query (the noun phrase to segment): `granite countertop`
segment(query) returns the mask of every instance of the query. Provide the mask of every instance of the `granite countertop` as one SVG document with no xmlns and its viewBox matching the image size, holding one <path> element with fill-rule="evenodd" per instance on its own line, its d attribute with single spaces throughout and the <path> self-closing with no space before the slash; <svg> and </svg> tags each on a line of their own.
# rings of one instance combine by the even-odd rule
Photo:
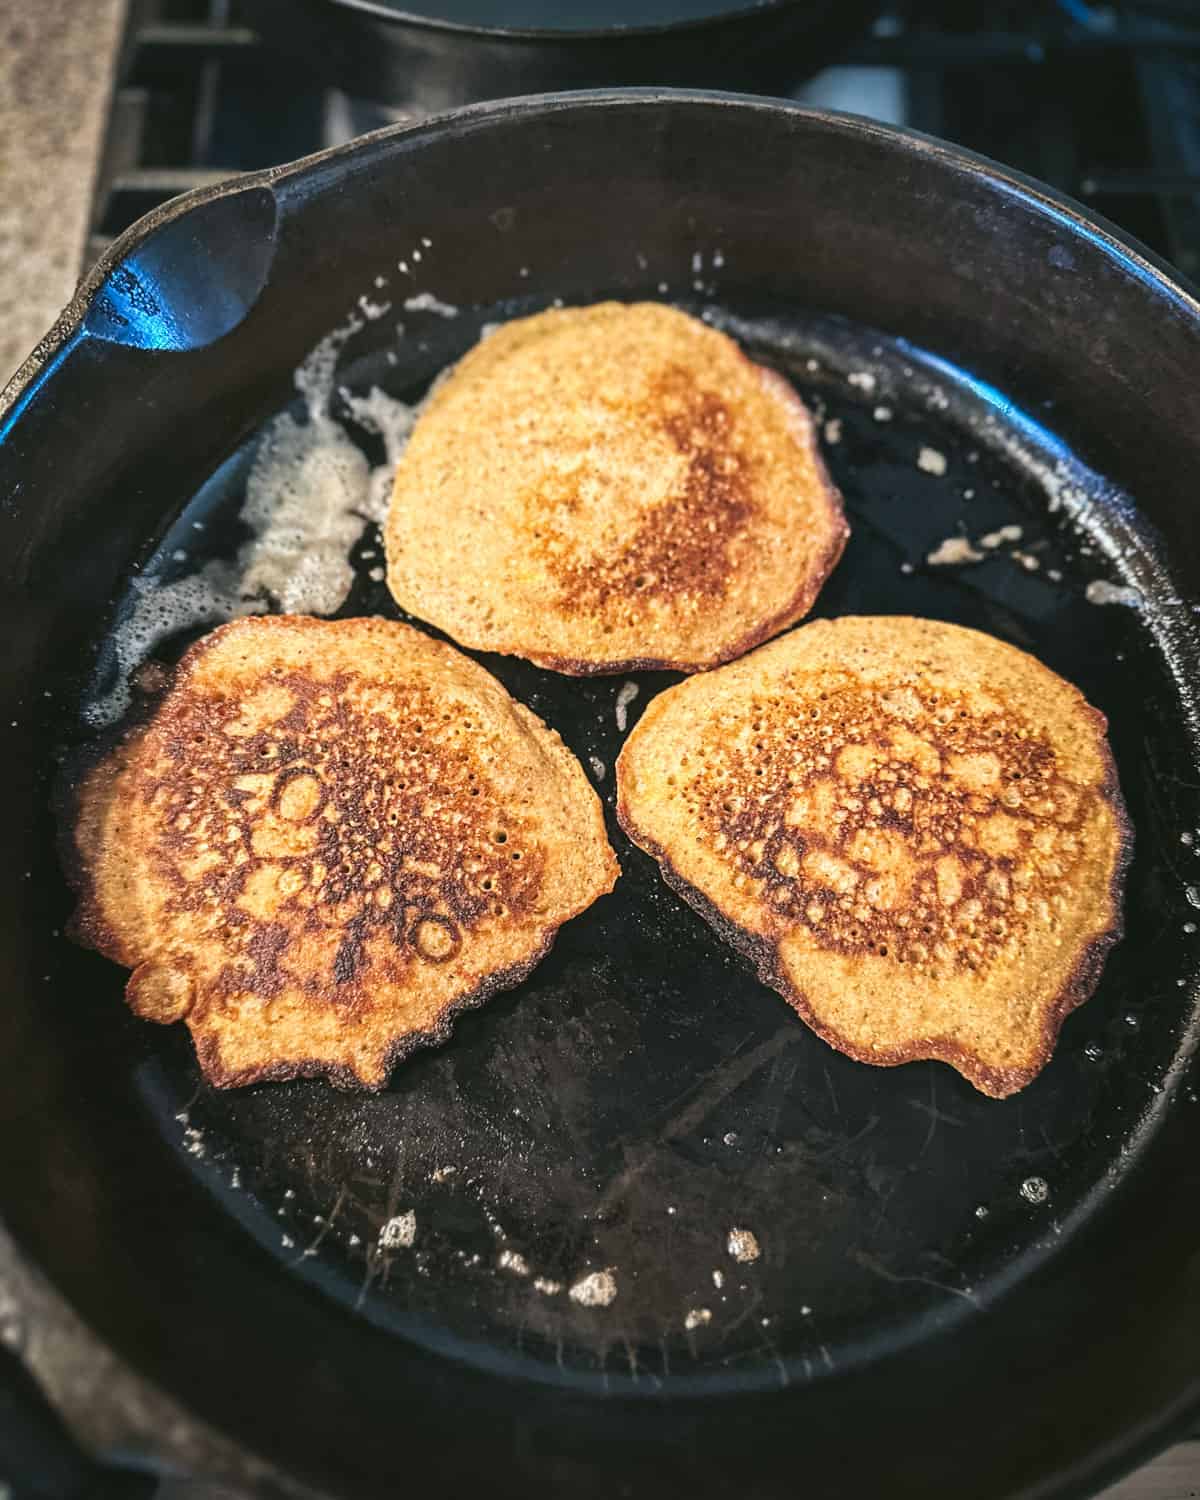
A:
<svg viewBox="0 0 1200 1500">
<path fill-rule="evenodd" d="M 0 386 L 5 382 L 54 321 L 71 296 L 79 279 L 89 224 L 94 185 L 106 128 L 114 73 L 124 27 L 126 0 L 38 0 L 33 4 L 0 5 L 0 331 Z"/>
<path fill-rule="evenodd" d="M 55 320 L 79 281 L 125 18 L 126 0 L 38 0 L 34 5 L 0 7 L 0 314 L 0 381 L 2 385 Z M 152 1390 L 92 1337 L 37 1273 L 23 1264 L 7 1237 L 0 1231 L 0 1338 L 19 1350 L 82 1441 L 96 1452 L 139 1451 L 171 1469 L 204 1473 L 208 1482 L 165 1481 L 160 1500 L 230 1500 L 252 1487 L 258 1495 L 298 1496 L 301 1492 L 187 1416 L 159 1392 Z M 1107 1492 L 1103 1500 L 1180 1500 L 1200 1496 L 1200 1441 L 1178 1445 Z"/>
</svg>

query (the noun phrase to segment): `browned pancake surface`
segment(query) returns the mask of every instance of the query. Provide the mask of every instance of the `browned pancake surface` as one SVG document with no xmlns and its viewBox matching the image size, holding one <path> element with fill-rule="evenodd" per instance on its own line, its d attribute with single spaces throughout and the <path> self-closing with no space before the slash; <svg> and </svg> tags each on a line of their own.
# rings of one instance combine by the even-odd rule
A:
<svg viewBox="0 0 1200 1500">
<path fill-rule="evenodd" d="M 1025 1086 L 1049 1060 L 1063 1017 L 1093 991 L 1108 947 L 1120 936 L 1120 890 L 1132 839 L 1101 716 L 1076 689 L 1026 654 L 980 633 L 923 619 L 851 617 L 813 623 L 719 671 L 689 680 L 654 699 L 618 759 L 619 815 L 628 835 L 659 860 L 666 878 L 730 941 L 755 959 L 761 975 L 833 1046 L 862 1061 L 891 1065 L 920 1057 L 947 1060 L 982 1091 L 1000 1098 Z"/>
<path fill-rule="evenodd" d="M 380 1087 L 395 1061 L 419 1044 L 445 1039 L 454 1012 L 520 980 L 548 950 L 558 927 L 612 887 L 619 870 L 606 838 L 599 801 L 563 742 L 481 668 L 453 649 L 401 624 L 374 619 L 329 622 L 286 616 L 241 620 L 212 632 L 187 653 L 148 723 L 94 769 L 77 789 L 78 938 L 133 969 L 126 996 L 137 1014 L 158 1021 L 187 1020 L 205 1076 L 218 1085 L 322 1074 L 346 1086 Z"/>
<path fill-rule="evenodd" d="M 428 398 L 398 468 L 386 532 L 389 588 L 402 607 L 470 647 L 521 655 L 549 668 L 580 675 L 658 666 L 694 671 L 731 659 L 804 615 L 840 554 L 848 534 L 839 496 L 821 462 L 808 412 L 785 379 L 750 362 L 729 338 L 681 312 L 656 304 L 606 304 L 546 312 L 502 326 L 464 357 Z"/>
</svg>

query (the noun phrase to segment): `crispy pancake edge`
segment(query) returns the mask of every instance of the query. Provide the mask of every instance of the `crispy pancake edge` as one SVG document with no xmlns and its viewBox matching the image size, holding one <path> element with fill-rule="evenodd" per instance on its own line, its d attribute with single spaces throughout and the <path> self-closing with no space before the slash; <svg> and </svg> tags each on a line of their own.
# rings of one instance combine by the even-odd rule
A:
<svg viewBox="0 0 1200 1500">
<path fill-rule="evenodd" d="M 305 1059 L 234 1071 L 222 1068 L 217 1059 L 217 1048 L 212 1036 L 191 1036 L 198 1063 L 207 1082 L 219 1089 L 237 1088 L 260 1083 L 284 1082 L 296 1079 L 323 1079 L 332 1086 L 347 1092 L 376 1094 L 384 1091 L 390 1083 L 392 1071 L 412 1054 L 424 1048 L 442 1046 L 450 1039 L 455 1023 L 461 1013 L 479 1008 L 497 994 L 516 987 L 539 965 L 552 949 L 558 931 L 557 927 L 547 932 L 540 947 L 528 960 L 491 975 L 471 992 L 446 1006 L 439 1015 L 436 1024 L 427 1031 L 414 1032 L 398 1039 L 383 1056 L 383 1074 L 379 1081 L 366 1081 L 350 1068 L 313 1059 Z M 563 920 L 572 920 L 584 907 Z"/>
<path fill-rule="evenodd" d="M 238 619 L 214 628 L 191 645 L 157 688 L 139 704 L 126 723 L 68 756 L 57 779 L 51 801 L 56 820 L 59 862 L 77 905 L 63 927 L 68 940 L 130 970 L 122 992 L 133 1015 L 131 996 L 143 961 L 138 961 L 104 917 L 89 859 L 80 845 L 79 832 L 84 790 L 92 778 L 110 771 L 114 782 L 120 775 L 117 757 L 134 751 L 160 700 L 181 681 L 218 635 L 242 627 L 246 621 Z M 478 986 L 444 1006 L 432 1028 L 398 1037 L 384 1055 L 381 1079 L 367 1082 L 351 1068 L 311 1057 L 233 1071 L 221 1066 L 214 1037 L 189 1033 L 202 1075 L 210 1085 L 222 1089 L 295 1079 L 326 1079 L 333 1087 L 354 1092 L 380 1093 L 388 1086 L 393 1069 L 417 1050 L 446 1044 L 461 1013 L 479 1008 L 498 993 L 517 987 L 549 955 L 561 926 L 582 914 L 601 896 L 611 892 L 622 872 L 606 828 L 602 803 L 561 735 L 515 698 L 512 702 L 555 741 L 560 752 L 576 766 L 588 793 L 593 832 L 607 852 L 608 885 L 589 900 L 574 905 L 562 920 L 543 932 L 541 941 L 529 958 L 487 976 Z M 360 618 L 380 618 L 389 624 L 404 624 L 377 616 L 334 621 L 304 616 L 253 616 L 256 625 L 279 624 L 301 628 L 360 623 Z M 459 649 L 406 624 L 404 628 L 459 656 Z"/>
<path fill-rule="evenodd" d="M 95 951 L 104 958 L 131 970 L 137 966 L 129 959 L 118 935 L 103 918 L 88 858 L 80 846 L 80 829 L 84 787 L 94 778 L 112 767 L 114 780 L 118 772 L 113 763 L 120 754 L 133 751 L 161 694 L 157 688 L 153 695 L 136 701 L 125 722 L 66 755 L 51 793 L 51 810 L 56 826 L 56 844 L 60 868 L 76 904 L 64 922 L 63 933 L 75 945 Z M 166 691 L 170 677 L 160 691 Z"/>
<path fill-rule="evenodd" d="M 621 768 L 626 750 L 653 710 L 674 688 L 656 696 L 626 741 L 616 762 L 618 823 L 629 839 L 658 863 L 663 880 L 706 921 L 722 941 L 749 960 L 759 980 L 779 994 L 817 1036 L 854 1061 L 888 1068 L 926 1059 L 948 1063 L 984 1095 L 1000 1100 L 1019 1092 L 1038 1076 L 1052 1057 L 1063 1024 L 1069 1014 L 1089 998 L 1097 986 L 1109 951 L 1125 936 L 1123 898 L 1126 874 L 1133 857 L 1135 832 L 1120 790 L 1116 765 L 1107 737 L 1108 718 L 1080 695 L 1082 707 L 1098 738 L 1105 774 L 1096 794 L 1111 807 L 1119 840 L 1108 891 L 1112 922 L 1086 946 L 1063 989 L 1049 1003 L 1035 1060 L 1028 1068 L 992 1068 L 959 1044 L 939 1037 L 917 1038 L 906 1046 L 870 1051 L 857 1046 L 818 1018 L 805 996 L 786 976 L 774 945 L 756 933 L 739 927 L 708 897 L 681 875 L 662 846 L 639 830 L 628 804 Z"/>
</svg>

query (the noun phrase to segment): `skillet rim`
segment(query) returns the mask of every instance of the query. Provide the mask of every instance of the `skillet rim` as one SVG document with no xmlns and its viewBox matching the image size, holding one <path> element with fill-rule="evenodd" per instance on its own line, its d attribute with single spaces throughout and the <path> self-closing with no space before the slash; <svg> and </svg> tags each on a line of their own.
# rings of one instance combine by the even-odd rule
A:
<svg viewBox="0 0 1200 1500">
<path fill-rule="evenodd" d="M 178 195 L 143 215 L 117 237 L 81 281 L 64 311 L 0 390 L 0 440 L 17 414 L 22 397 L 29 395 L 54 358 L 83 327 L 95 299 L 114 270 L 158 232 L 204 204 L 261 188 L 273 194 L 277 185 L 296 181 L 336 161 L 353 161 L 397 140 L 409 146 L 452 128 L 575 109 L 616 108 L 632 104 L 690 105 L 785 115 L 837 136 L 859 137 L 890 145 L 904 156 L 934 159 L 965 178 L 983 180 L 1085 237 L 1181 311 L 1200 323 L 1200 289 L 1152 250 L 1079 201 L 989 157 L 915 129 L 884 124 L 859 114 L 809 107 L 784 98 L 715 90 L 640 87 L 549 92 L 482 102 L 391 125 L 277 166 L 243 174 Z"/>
</svg>

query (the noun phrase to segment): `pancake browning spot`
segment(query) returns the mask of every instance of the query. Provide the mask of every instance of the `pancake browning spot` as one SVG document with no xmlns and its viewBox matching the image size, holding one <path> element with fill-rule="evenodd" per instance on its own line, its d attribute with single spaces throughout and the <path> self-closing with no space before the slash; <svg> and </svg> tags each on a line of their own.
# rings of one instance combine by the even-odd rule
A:
<svg viewBox="0 0 1200 1500">
<path fill-rule="evenodd" d="M 545 667 L 573 674 L 620 673 L 640 667 L 696 671 L 735 657 L 805 614 L 840 555 L 848 534 L 840 497 L 821 461 L 810 415 L 785 378 L 751 362 L 727 336 L 672 308 L 650 303 L 602 305 L 550 311 L 502 325 L 466 355 L 429 394 L 399 465 L 385 532 L 389 587 L 401 606 L 475 648 L 522 655 Z"/>
<path fill-rule="evenodd" d="M 935 982 L 960 970 L 986 972 L 1018 950 L 1031 913 L 1042 910 L 1052 930 L 1059 926 L 1065 901 L 1061 888 L 1080 858 L 1080 796 L 1057 775 L 1057 759 L 1045 736 L 1008 711 L 975 714 L 962 694 L 905 690 L 902 701 L 850 686 L 821 691 L 814 706 L 780 733 L 781 700 L 755 700 L 748 707 L 752 724 L 731 742 L 715 725 L 698 751 L 704 768 L 686 787 L 691 814 L 775 910 L 808 932 L 818 947 L 847 954 L 878 953 Z"/>
<path fill-rule="evenodd" d="M 629 538 L 615 538 L 611 547 L 581 560 L 569 557 L 565 533 L 555 533 L 553 546 L 544 549 L 561 583 L 559 605 L 568 612 L 595 611 L 606 616 L 627 611 L 630 597 L 672 599 L 677 607 L 693 612 L 725 596 L 729 585 L 735 540 L 745 536 L 759 509 L 755 499 L 757 468 L 752 451 L 746 452 L 728 406 L 718 395 L 696 388 L 685 369 L 672 364 L 655 383 L 636 419 L 664 433 L 683 464 L 680 479 L 670 496 L 645 514 Z"/>
<path fill-rule="evenodd" d="M 446 714 L 425 685 L 383 684 L 345 671 L 315 684 L 300 672 L 276 677 L 264 715 L 217 695 L 189 697 L 176 713 L 156 780 L 164 830 L 157 851 L 159 875 L 175 891 L 166 906 L 170 914 L 193 913 L 214 932 L 229 928 L 241 952 L 223 968 L 219 982 L 226 993 L 272 993 L 280 987 L 290 947 L 331 924 L 346 930 L 334 962 L 329 998 L 343 1006 L 366 1001 L 356 980 L 372 936 L 384 935 L 396 951 L 392 961 L 444 962 L 461 947 L 464 932 L 492 916 L 530 914 L 541 887 L 545 862 L 529 819 L 505 810 L 460 718 Z M 508 848 L 495 844 L 493 828 L 511 829 Z"/>
<path fill-rule="evenodd" d="M 315 1072 L 378 1087 L 396 1058 L 423 1040 L 444 1038 L 450 1012 L 520 978 L 545 952 L 558 925 L 610 887 L 616 872 L 595 795 L 562 743 L 479 667 L 409 628 L 378 621 L 323 622 L 279 617 L 224 627 L 191 649 L 148 727 L 83 782 L 76 838 L 83 898 L 77 926 L 85 941 L 136 967 L 128 989 L 129 1004 L 148 1020 L 188 1019 L 205 1072 L 218 1085 Z"/>
<path fill-rule="evenodd" d="M 1075 689 L 1031 658 L 985 635 L 932 621 L 846 617 L 805 627 L 736 664 L 661 693 L 631 734 L 618 762 L 619 817 L 629 835 L 658 859 L 665 875 L 827 1041 L 855 1058 L 887 1065 L 924 1057 L 947 1060 L 983 1091 L 1000 1097 L 1026 1085 L 1049 1059 L 1063 1016 L 1093 990 L 1107 949 L 1120 936 L 1120 894 L 1132 840 L 1101 718 Z"/>
</svg>

